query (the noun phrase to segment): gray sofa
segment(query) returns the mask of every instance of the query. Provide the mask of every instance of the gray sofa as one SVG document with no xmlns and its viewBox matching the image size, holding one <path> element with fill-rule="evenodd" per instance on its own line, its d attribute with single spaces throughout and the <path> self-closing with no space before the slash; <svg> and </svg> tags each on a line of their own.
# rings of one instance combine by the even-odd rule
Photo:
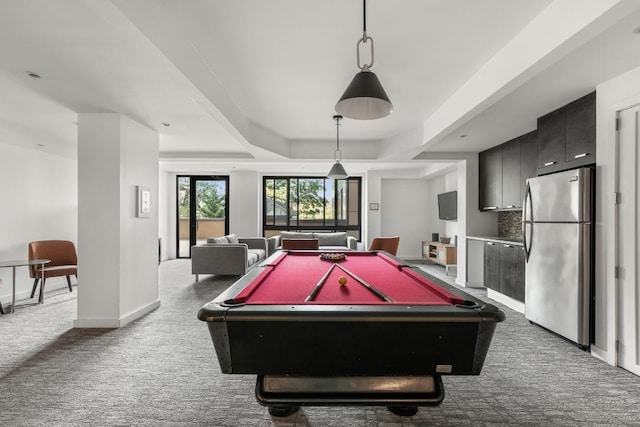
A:
<svg viewBox="0 0 640 427">
<path fill-rule="evenodd" d="M 223 237 L 208 238 L 205 244 L 193 246 L 191 250 L 192 274 L 194 274 L 197 282 L 200 274 L 233 275 L 243 275 L 258 263 L 264 260 L 267 256 L 267 239 L 261 237 L 239 238 L 234 233 Z"/>
<path fill-rule="evenodd" d="M 282 239 L 318 239 L 319 249 L 324 251 L 357 250 L 357 238 L 350 236 L 348 236 L 346 232 L 302 232 L 282 231 L 279 235 L 273 236 L 269 238 L 268 243 L 269 255 L 281 249 Z"/>
</svg>

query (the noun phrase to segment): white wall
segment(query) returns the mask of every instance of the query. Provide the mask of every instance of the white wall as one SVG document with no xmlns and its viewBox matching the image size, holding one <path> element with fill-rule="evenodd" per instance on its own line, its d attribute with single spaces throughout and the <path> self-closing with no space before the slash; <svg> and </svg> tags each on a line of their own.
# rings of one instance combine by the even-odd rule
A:
<svg viewBox="0 0 640 427">
<path fill-rule="evenodd" d="M 0 201 L 0 261 L 28 259 L 28 245 L 29 241 L 54 239 L 69 240 L 77 244 L 77 163 L 75 159 L 49 154 L 38 148 L 26 148 L 0 142 Z M 26 267 L 18 267 L 16 271 L 17 299 L 29 298 L 33 282 Z M 11 301 L 12 268 L 1 268 L 0 274 L 3 284 L 0 288 L 0 300 L 4 306 Z M 48 279 L 46 289 L 50 290 L 60 287 L 66 287 L 66 281 L 64 277 Z M 41 142 L 46 145 L 46 141 Z"/>
<path fill-rule="evenodd" d="M 461 227 L 458 242 L 458 274 L 456 283 L 462 286 L 473 287 L 483 287 L 483 246 L 469 240 L 462 238 L 462 236 L 497 236 L 498 226 L 497 215 L 493 212 L 480 212 L 479 207 L 479 187 L 478 183 L 479 171 L 478 155 L 474 154 L 468 157 L 458 168 L 458 179 L 460 183 L 464 182 L 466 185 L 459 185 L 459 210 L 458 221 Z"/>
<path fill-rule="evenodd" d="M 119 114 L 78 114 L 78 225 L 79 229 L 78 254 L 78 276 L 82 283 L 78 288 L 78 306 L 75 327 L 120 327 L 151 310 L 159 306 L 157 255 L 158 217 L 158 135 L 152 130 Z M 151 190 L 151 213 L 149 218 L 137 218 L 137 186 L 145 186 Z"/>
<path fill-rule="evenodd" d="M 447 237 L 447 223 L 451 221 L 440 220 L 437 199 L 437 195 L 446 191 L 446 181 L 445 176 L 438 176 L 434 178 L 427 180 L 428 185 L 427 188 L 428 190 L 425 195 L 429 202 L 428 204 L 427 227 L 428 234 L 424 236 L 426 240 L 432 241 L 432 233 L 438 233 L 439 237 Z"/>
<path fill-rule="evenodd" d="M 176 229 L 175 215 L 171 216 L 170 212 L 175 212 L 176 206 L 175 192 L 171 192 L 172 184 L 175 188 L 175 176 L 165 172 L 159 172 L 159 177 L 158 184 L 159 188 L 158 197 L 158 235 L 161 240 L 161 253 L 163 261 L 171 258 L 175 258 L 175 237 L 173 246 L 169 244 L 169 235 L 175 236 Z M 174 194 L 173 200 L 170 195 Z M 173 176 L 173 182 L 171 180 Z"/>
<path fill-rule="evenodd" d="M 380 211 L 367 211 L 367 223 L 368 242 L 373 236 L 396 234 L 401 236 L 399 256 L 409 259 L 417 259 L 421 258 L 420 245 L 421 240 L 431 240 L 431 234 L 436 232 L 443 236 L 450 237 L 457 236 L 457 268 L 453 271 L 457 272 L 456 283 L 461 286 L 482 287 L 482 281 L 476 277 L 478 271 L 482 272 L 482 252 L 475 251 L 467 252 L 466 235 L 483 236 L 497 235 L 497 217 L 493 214 L 481 213 L 478 209 L 478 154 L 470 154 L 457 161 L 455 171 L 431 177 L 399 178 L 385 177 L 382 172 L 372 172 L 367 175 L 367 203 L 383 201 L 380 205 Z M 458 221 L 443 221 L 438 218 L 437 193 L 458 190 Z M 472 276 L 470 279 L 467 274 L 468 265 Z M 421 190 L 419 197 L 413 192 Z M 393 207 L 389 208 L 390 201 Z"/>
<path fill-rule="evenodd" d="M 121 116 L 120 131 L 121 151 L 120 174 L 120 285 L 120 318 L 126 318 L 148 306 L 158 305 L 159 294 L 157 252 L 158 238 L 158 186 L 159 164 L 158 133 L 124 116 Z M 151 192 L 151 215 L 146 218 L 137 217 L 137 186 L 147 187 Z"/>
<path fill-rule="evenodd" d="M 177 229 L 176 214 L 177 216 L 177 197 L 176 193 L 177 189 L 177 174 L 172 172 L 161 172 L 159 181 L 159 218 L 163 218 L 163 222 L 159 222 L 159 228 L 158 232 L 159 236 L 162 240 L 163 252 L 163 260 L 170 259 L 175 259 L 177 255 L 176 243 Z"/>
<path fill-rule="evenodd" d="M 368 186 L 369 203 L 380 201 L 380 211 L 367 211 L 369 223 L 369 230 L 366 247 L 374 236 L 390 236 L 397 235 L 401 237 L 398 256 L 407 259 L 421 259 L 421 241 L 430 241 L 433 233 L 437 233 L 442 237 L 460 236 L 464 234 L 464 229 L 458 221 L 447 221 L 439 219 L 437 197 L 439 193 L 451 191 L 458 191 L 458 197 L 465 194 L 458 189 L 458 180 L 459 170 L 431 178 L 427 177 L 406 178 L 396 177 L 385 177 L 378 173 L 369 175 Z M 459 215 L 464 204 L 459 199 Z M 379 195 L 374 193 L 379 187 Z"/>
<path fill-rule="evenodd" d="M 617 319 L 615 267 L 616 263 L 615 231 L 615 206 L 613 200 L 614 193 L 617 189 L 616 182 L 616 166 L 615 149 L 616 143 L 615 116 L 616 112 L 640 102 L 640 67 L 627 72 L 596 87 L 597 99 L 596 147 L 597 157 L 596 180 L 596 273 L 595 346 L 591 345 L 591 353 L 611 364 L 615 364 L 615 348 Z M 638 195 L 624 194 L 625 198 L 632 197 L 624 203 L 637 203 Z"/>
<path fill-rule="evenodd" d="M 363 181 L 363 192 L 365 196 L 363 204 L 364 218 L 362 241 L 360 249 L 367 249 L 373 237 L 378 236 L 382 236 L 382 210 L 373 211 L 369 209 L 371 203 L 378 203 L 383 210 L 384 208 L 381 202 L 382 198 L 382 173 L 375 171 L 369 171 Z"/>
<path fill-rule="evenodd" d="M 459 237 L 461 228 L 457 220 L 456 221 L 439 219 L 437 195 L 441 193 L 452 191 L 458 191 L 458 215 L 461 211 L 460 200 L 460 193 L 458 190 L 458 172 L 456 171 L 428 180 L 428 191 L 425 195 L 428 199 L 429 208 L 428 223 L 429 234 L 425 236 L 427 240 L 431 240 L 431 233 L 438 233 L 440 237 L 450 237 L 452 244 L 454 235 Z"/>
<path fill-rule="evenodd" d="M 400 236 L 400 242 L 397 256 L 406 259 L 419 259 L 421 255 L 421 241 L 430 240 L 428 225 L 430 221 L 429 217 L 432 203 L 428 181 L 424 179 L 381 179 L 381 192 L 382 196 L 380 204 L 381 228 L 381 236 Z M 376 236 L 369 236 L 369 242 Z"/>
<path fill-rule="evenodd" d="M 234 233 L 242 237 L 253 237 L 262 235 L 261 222 L 262 209 L 261 196 L 262 182 L 261 177 L 257 172 L 247 171 L 236 171 L 229 174 L 229 213 L 230 217 L 229 222 L 229 227 L 230 233 Z"/>
</svg>

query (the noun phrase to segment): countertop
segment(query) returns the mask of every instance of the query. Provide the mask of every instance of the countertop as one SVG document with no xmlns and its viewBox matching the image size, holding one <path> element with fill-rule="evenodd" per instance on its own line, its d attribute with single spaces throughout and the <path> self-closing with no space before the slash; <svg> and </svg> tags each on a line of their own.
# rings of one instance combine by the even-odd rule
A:
<svg viewBox="0 0 640 427">
<path fill-rule="evenodd" d="M 521 238 L 499 237 L 477 236 L 466 236 L 466 239 L 470 240 L 474 240 L 492 242 L 522 246 L 523 246 L 523 242 Z"/>
</svg>

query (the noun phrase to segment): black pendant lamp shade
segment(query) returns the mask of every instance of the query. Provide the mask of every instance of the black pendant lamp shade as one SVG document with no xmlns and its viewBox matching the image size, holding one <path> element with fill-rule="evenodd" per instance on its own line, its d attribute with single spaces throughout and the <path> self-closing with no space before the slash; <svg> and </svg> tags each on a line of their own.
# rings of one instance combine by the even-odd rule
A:
<svg viewBox="0 0 640 427">
<path fill-rule="evenodd" d="M 375 73 L 371 72 L 370 69 L 374 63 L 374 52 L 373 39 L 366 34 L 366 0 L 363 0 L 363 36 L 357 43 L 357 66 L 361 70 L 353 79 L 334 108 L 337 112 L 345 117 L 362 120 L 378 119 L 386 116 L 393 112 L 393 106 Z M 360 46 L 368 44 L 370 47 L 370 63 L 361 64 L 360 57 Z"/>
<path fill-rule="evenodd" d="M 329 172 L 327 176 L 331 179 L 347 179 L 348 175 L 346 171 L 340 162 L 336 162 L 332 167 Z"/>
<path fill-rule="evenodd" d="M 393 110 L 393 106 L 375 73 L 368 71 L 360 71 L 353 79 L 338 102 L 335 107 L 336 111 L 342 115 L 354 119 L 364 120 L 381 118 L 390 114 Z"/>
<path fill-rule="evenodd" d="M 339 145 L 339 131 L 340 121 L 343 117 L 340 115 L 334 115 L 333 118 L 336 122 L 336 149 L 334 153 L 335 162 L 328 174 L 327 177 L 331 179 L 347 179 L 348 175 L 341 163 L 342 156 Z"/>
</svg>

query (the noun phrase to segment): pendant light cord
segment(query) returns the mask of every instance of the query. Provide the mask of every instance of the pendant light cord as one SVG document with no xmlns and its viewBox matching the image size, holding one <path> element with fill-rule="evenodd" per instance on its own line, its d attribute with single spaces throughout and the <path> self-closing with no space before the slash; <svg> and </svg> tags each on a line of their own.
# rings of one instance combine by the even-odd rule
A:
<svg viewBox="0 0 640 427">
<path fill-rule="evenodd" d="M 334 153 L 334 159 L 338 162 L 340 162 L 342 158 L 340 149 L 339 144 L 339 132 L 340 120 L 343 117 L 339 115 L 335 115 L 334 118 L 336 121 L 336 138 L 337 148 Z"/>
<path fill-rule="evenodd" d="M 363 33 L 365 36 L 366 39 L 366 0 L 363 0 Z"/>
<path fill-rule="evenodd" d="M 360 70 L 364 71 L 368 71 L 373 66 L 374 62 L 374 52 L 373 39 L 367 36 L 366 29 L 366 0 L 363 0 L 363 35 L 361 39 L 359 39 L 356 45 L 357 57 L 357 65 Z M 370 42 L 370 64 L 361 64 L 360 51 L 360 44 L 367 44 L 367 42 Z"/>
</svg>

